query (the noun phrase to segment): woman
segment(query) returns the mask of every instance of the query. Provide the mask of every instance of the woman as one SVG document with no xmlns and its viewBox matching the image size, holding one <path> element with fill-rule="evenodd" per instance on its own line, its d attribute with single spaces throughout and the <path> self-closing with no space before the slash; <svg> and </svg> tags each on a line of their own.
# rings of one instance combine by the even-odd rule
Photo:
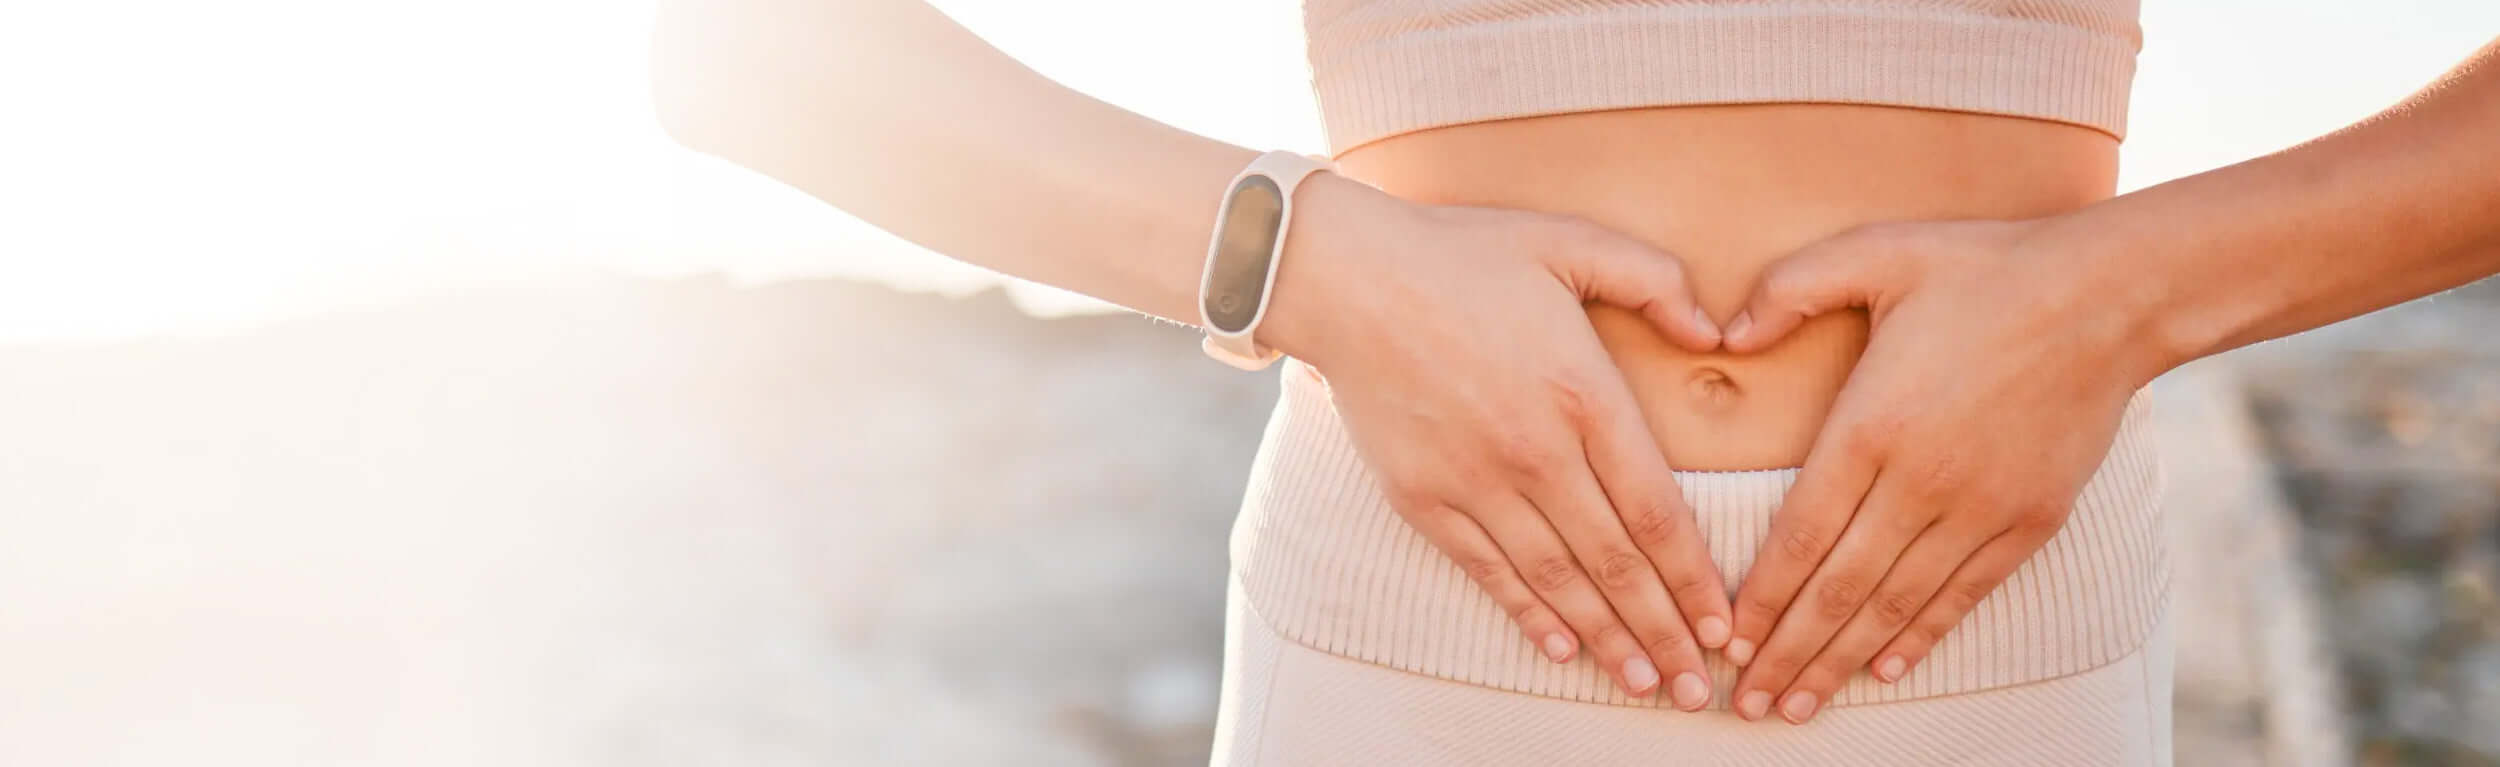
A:
<svg viewBox="0 0 2500 767">
<path fill-rule="evenodd" d="M 1218 761 L 1244 763 L 2162 763 L 2169 759 L 2166 571 L 2136 389 L 2179 362 L 2435 291 L 2500 269 L 2500 153 L 2471 137 L 2500 135 L 2500 75 L 2469 67 L 2406 110 L 2302 149 L 2111 200 L 2138 35 L 2132 0 L 1577 3 L 1474 0 L 1308 0 L 1312 72 L 1336 167 L 1282 185 L 1281 253 L 1239 343 L 1292 356 L 1236 531 Z M 1160 125 L 1048 83 L 918 2 L 737 1 L 665 10 L 655 54 L 662 119 L 680 141 L 769 174 L 944 254 L 1194 324 L 1238 221 L 1217 219 L 1230 180 L 1270 158 Z"/>
</svg>

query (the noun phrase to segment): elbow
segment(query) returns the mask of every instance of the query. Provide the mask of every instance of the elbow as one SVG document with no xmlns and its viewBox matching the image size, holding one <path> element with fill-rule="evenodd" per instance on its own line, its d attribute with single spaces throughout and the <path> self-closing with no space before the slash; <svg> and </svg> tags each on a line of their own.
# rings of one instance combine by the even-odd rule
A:
<svg viewBox="0 0 2500 767">
<path fill-rule="evenodd" d="M 706 111 L 679 96 L 662 92 L 655 87 L 653 95 L 653 118 L 661 130 L 671 141 L 684 148 L 708 154 L 721 153 L 724 131 L 715 120 L 705 120 Z"/>
<path fill-rule="evenodd" d="M 692 89 L 687 87 L 687 73 L 662 56 L 655 46 L 649 73 L 649 93 L 652 109 L 652 117 L 667 136 L 678 144 L 695 149 L 701 149 L 703 129 L 696 120 L 701 111 L 693 102 Z"/>
<path fill-rule="evenodd" d="M 761 130 L 777 107 L 772 101 L 776 91 L 761 85 L 774 81 L 775 57 L 784 54 L 775 47 L 784 42 L 770 31 L 771 14 L 760 3 L 693 0 L 672 0 L 662 3 L 651 35 L 647 76 L 654 120 L 674 142 L 698 151 L 717 155 L 733 150 L 742 139 Z"/>
<path fill-rule="evenodd" d="M 703 18 L 707 12 L 702 3 L 672 2 L 663 3 L 650 40 L 647 77 L 653 117 L 666 135 L 680 145 L 704 152 L 716 141 L 721 128 L 715 124 L 720 104 L 710 103 L 707 94 L 719 94 L 728 64 L 709 54 L 703 38 L 711 35 L 706 28 L 718 26 L 717 20 Z"/>
<path fill-rule="evenodd" d="M 655 69 L 651 96 L 653 107 L 652 116 L 665 135 L 680 146 L 698 151 L 707 151 L 709 131 L 697 118 L 701 111 L 690 104 L 681 93 L 673 92 L 670 86 L 664 84 L 663 73 Z"/>
</svg>

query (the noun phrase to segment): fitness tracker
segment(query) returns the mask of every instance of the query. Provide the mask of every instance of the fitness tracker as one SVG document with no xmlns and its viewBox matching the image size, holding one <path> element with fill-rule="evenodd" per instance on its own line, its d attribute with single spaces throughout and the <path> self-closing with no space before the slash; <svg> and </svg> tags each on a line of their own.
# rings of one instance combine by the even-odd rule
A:
<svg viewBox="0 0 2500 767">
<path fill-rule="evenodd" d="M 1326 161 L 1289 152 L 1273 151 L 1259 156 L 1232 180 L 1221 203 L 1202 278 L 1199 300 L 1205 337 L 1201 347 L 1210 356 L 1244 370 L 1259 370 L 1271 364 L 1282 355 L 1253 338 L 1268 305 L 1291 220 L 1295 188 L 1312 173 L 1333 170 Z"/>
</svg>

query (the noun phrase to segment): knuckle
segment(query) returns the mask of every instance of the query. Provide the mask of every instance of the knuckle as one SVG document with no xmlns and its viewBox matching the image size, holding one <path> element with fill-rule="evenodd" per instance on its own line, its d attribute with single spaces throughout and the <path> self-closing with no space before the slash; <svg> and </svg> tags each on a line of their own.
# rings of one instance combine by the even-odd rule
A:
<svg viewBox="0 0 2500 767">
<path fill-rule="evenodd" d="M 1687 609 L 1697 609 L 1708 600 L 1716 585 L 1712 580 L 1697 569 L 1689 568 L 1675 569 L 1663 578 L 1672 597 Z"/>
<path fill-rule="evenodd" d="M 1684 651 L 1693 644 L 1692 638 L 1680 630 L 1663 629 L 1649 633 L 1642 643 L 1643 647 L 1656 657 L 1663 658 L 1670 658 Z"/>
<path fill-rule="evenodd" d="M 1922 605 L 1916 600 L 1900 592 L 1894 591 L 1884 591 L 1875 595 L 1869 603 L 1875 617 L 1885 625 L 1899 626 L 1906 623 L 1914 617 L 1918 608 Z"/>
<path fill-rule="evenodd" d="M 1510 239 L 1510 245 L 1553 261 L 1567 261 L 1585 256 L 1605 244 L 1608 234 L 1603 228 L 1589 221 L 1573 216 L 1554 214 L 1538 214 L 1529 225 L 1516 229 Z"/>
<path fill-rule="evenodd" d="M 1817 612 L 1824 618 L 1835 620 L 1845 619 L 1855 612 L 1860 595 L 1864 593 L 1857 581 L 1849 577 L 1832 577 L 1824 579 L 1817 589 Z"/>
<path fill-rule="evenodd" d="M 1498 458 L 1477 457 L 1471 460 L 1452 459 L 1443 464 L 1447 477 L 1445 481 L 1452 490 L 1444 491 L 1446 498 L 1480 498 L 1505 496 L 1516 487 Z M 1468 510 L 1463 513 L 1471 519 L 1480 517 L 1474 510 Z"/>
<path fill-rule="evenodd" d="M 1777 654 L 1768 653 L 1754 664 L 1778 679 L 1792 679 L 1805 668 L 1808 660 L 1791 653 L 1782 652 Z"/>
<path fill-rule="evenodd" d="M 1902 226 L 1898 222 L 1878 221 L 1855 225 L 1835 236 L 1837 240 L 1858 248 L 1879 247 L 1898 244 L 1908 235 L 1918 231 L 1915 227 Z"/>
<path fill-rule="evenodd" d="M 1561 416 L 1578 431 L 1585 432 L 1601 422 L 1603 409 L 1595 395 L 1596 388 L 1588 383 L 1589 375 L 1577 373 L 1565 373 L 1550 377 L 1543 382 L 1550 399 Z"/>
<path fill-rule="evenodd" d="M 1802 564 L 1812 564 L 1820 561 L 1824 551 L 1823 536 L 1817 531 L 1802 525 L 1793 525 L 1779 536 L 1777 543 L 1778 549 L 1783 557 Z"/>
<path fill-rule="evenodd" d="M 1859 663 L 1854 663 L 1837 655 L 1828 653 L 1810 662 L 1795 686 L 1820 692 L 1828 692 L 1836 689 L 1850 677 Z"/>
<path fill-rule="evenodd" d="M 1874 521 L 1884 529 L 1907 540 L 1923 532 L 1935 519 L 1937 506 L 1933 504 L 1915 504 L 1905 508 L 1899 507 L 1887 509 L 1885 514 L 1871 515 L 1877 517 Z"/>
<path fill-rule="evenodd" d="M 1934 619 L 1919 626 L 1917 632 L 1920 639 L 1919 648 L 1929 648 L 1941 643 L 1950 633 L 1954 627 L 1952 619 Z"/>
<path fill-rule="evenodd" d="M 1636 552 L 1620 550 L 1602 554 L 1598 558 L 1592 575 L 1602 587 L 1611 591 L 1625 591 L 1633 589 L 1640 585 L 1644 577 L 1653 574 L 1646 559 Z"/>
<path fill-rule="evenodd" d="M 1537 561 L 1530 569 L 1531 584 L 1537 589 L 1544 592 L 1554 592 L 1566 589 L 1577 583 L 1581 576 L 1581 571 L 1572 561 L 1563 557 L 1548 557 Z"/>
<path fill-rule="evenodd" d="M 1952 601 L 1949 603 L 1955 615 L 1966 613 L 1974 609 L 1987 598 L 1994 589 L 1993 584 L 1977 581 L 1966 580 L 1949 585 L 1946 590 Z"/>
<path fill-rule="evenodd" d="M 1914 650 L 1934 646 L 1942 637 L 1944 633 L 1927 623 L 1913 623 L 1902 630 L 1894 645 Z"/>
<path fill-rule="evenodd" d="M 1589 633 L 1591 647 L 1613 647 L 1628 641 L 1637 642 L 1627 627 L 1617 620 L 1607 619 L 1597 625 Z"/>
<path fill-rule="evenodd" d="M 1382 497 L 1395 510 L 1409 519 L 1440 513 L 1459 513 L 1454 510 L 1445 508 L 1435 493 L 1413 484 L 1401 482 L 1391 482 L 1382 486 Z"/>
<path fill-rule="evenodd" d="M 1542 613 L 1542 603 L 1534 600 L 1522 600 L 1509 604 L 1503 605 L 1504 611 L 1515 624 L 1526 627 L 1544 617 Z"/>
<path fill-rule="evenodd" d="M 1681 530 L 1679 521 L 1683 515 L 1668 510 L 1663 502 L 1653 500 L 1641 502 L 1623 515 L 1626 530 L 1636 545 L 1646 548 L 1663 548 L 1678 540 Z"/>
<path fill-rule="evenodd" d="M 1547 236 L 1554 246 L 1566 249 L 1599 247 L 1612 244 L 1615 236 L 1613 232 L 1590 220 L 1576 216 L 1555 214 L 1549 220 L 1551 228 Z"/>
<path fill-rule="evenodd" d="M 1440 219 L 1437 223 L 1460 234 L 1461 238 L 1488 241 L 1513 249 L 1535 249 L 1553 246 L 1565 233 L 1564 216 L 1525 210 L 1494 210 L 1462 205 L 1435 205 L 1423 207 Z"/>
<path fill-rule="evenodd" d="M 1810 288 L 1812 275 L 1796 262 L 1782 261 L 1771 266 L 1762 277 L 1759 290 L 1762 297 L 1774 304 L 1791 304 L 1803 299 Z"/>
<path fill-rule="evenodd" d="M 1955 506 L 2009 520 L 2016 518 L 2034 505 L 2027 497 L 2017 493 L 2009 492 L 2001 487 L 1975 484 L 1958 496 Z"/>
<path fill-rule="evenodd" d="M 1842 447 L 1848 452 L 1863 459 L 1870 459 L 1888 454 L 1907 426 L 1901 417 L 1893 415 L 1880 415 L 1859 422 L 1847 434 L 1842 441 Z"/>
<path fill-rule="evenodd" d="M 2053 533 L 2062 527 L 2064 521 L 2071 511 L 2071 507 L 2063 504 L 2040 502 L 2017 504 L 2012 507 L 2016 527 L 2035 533 Z"/>
<path fill-rule="evenodd" d="M 1926 498 L 1942 498 L 1955 496 L 1965 489 L 1970 480 L 1970 462 L 1966 453 L 1956 450 L 1941 450 L 1924 460 L 1918 462 L 1916 472 L 1913 476 L 1911 487 L 1914 494 Z"/>
<path fill-rule="evenodd" d="M 1657 278 L 1661 287 L 1671 290 L 1684 290 L 1688 284 L 1689 275 L 1682 261 L 1676 258 L 1669 258 L 1650 262 L 1657 264 Z"/>
<path fill-rule="evenodd" d="M 1851 228 L 1834 237 L 1832 241 L 1850 251 L 1875 260 L 1888 267 L 1911 265 L 1920 254 L 1933 250 L 1929 227 L 1908 222 L 1889 221 L 1861 224 Z"/>
<path fill-rule="evenodd" d="M 1785 610 L 1785 603 L 1767 596 L 1746 594 L 1741 595 L 1736 606 L 1738 610 L 1764 621 L 1769 621 L 1778 617 Z"/>
<path fill-rule="evenodd" d="M 1454 558 L 1458 565 L 1470 580 L 1482 586 L 1490 587 L 1504 582 L 1509 574 L 1509 568 L 1507 564 L 1499 560 L 1483 556 L 1459 556 Z"/>
<path fill-rule="evenodd" d="M 1496 436 L 1494 457 L 1498 465 L 1516 477 L 1533 481 L 1542 481 L 1552 474 L 1551 463 L 1554 451 L 1541 440 L 1524 431 L 1515 431 Z"/>
</svg>

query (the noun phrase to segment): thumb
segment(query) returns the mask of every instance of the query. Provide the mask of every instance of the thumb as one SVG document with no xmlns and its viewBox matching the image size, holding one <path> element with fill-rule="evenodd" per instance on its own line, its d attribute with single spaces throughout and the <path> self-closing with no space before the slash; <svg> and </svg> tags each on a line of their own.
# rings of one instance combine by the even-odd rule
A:
<svg viewBox="0 0 2500 767">
<path fill-rule="evenodd" d="M 1554 264 L 1561 276 L 1585 301 L 1594 301 L 1637 312 L 1671 342 L 1697 352 L 1715 351 L 1721 342 L 1721 330 L 1700 307 L 1680 260 L 1671 254 L 1591 223 L 1588 235 L 1574 246 L 1564 248 Z"/>
<path fill-rule="evenodd" d="M 1870 306 L 1892 289 L 1902 267 L 1897 246 L 1883 237 L 1853 231 L 1819 241 L 1774 262 L 1762 272 L 1743 309 L 1726 325 L 1724 343 L 1729 352 L 1748 353 L 1769 347 L 1811 317 L 1843 309 Z"/>
</svg>

